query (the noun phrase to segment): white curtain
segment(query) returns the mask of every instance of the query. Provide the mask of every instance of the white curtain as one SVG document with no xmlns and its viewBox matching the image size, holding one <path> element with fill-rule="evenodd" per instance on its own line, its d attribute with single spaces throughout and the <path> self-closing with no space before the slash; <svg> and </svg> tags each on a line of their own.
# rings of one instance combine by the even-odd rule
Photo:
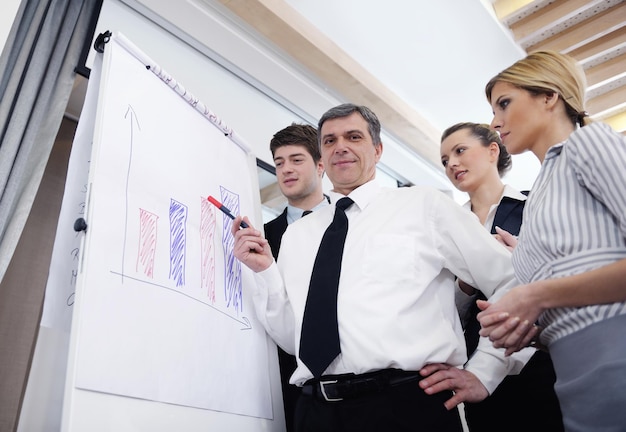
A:
<svg viewBox="0 0 626 432">
<path fill-rule="evenodd" d="M 92 20 L 102 4 L 100 0 L 22 0 L 0 59 L 0 366 L 0 431 L 15 431 L 40 317 L 45 283 L 35 286 L 27 284 L 29 268 L 25 268 L 23 278 L 14 273 L 9 284 L 4 279 L 27 221 L 68 102 L 84 45 L 92 39 Z"/>
</svg>

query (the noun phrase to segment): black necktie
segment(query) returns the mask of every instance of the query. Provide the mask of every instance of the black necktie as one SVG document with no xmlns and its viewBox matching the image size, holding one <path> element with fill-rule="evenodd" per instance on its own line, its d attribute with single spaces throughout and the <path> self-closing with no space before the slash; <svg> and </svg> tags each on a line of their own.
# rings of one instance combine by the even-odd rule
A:
<svg viewBox="0 0 626 432">
<path fill-rule="evenodd" d="M 345 197 L 337 201 L 334 219 L 323 235 L 314 264 L 307 297 L 302 327 L 299 354 L 300 358 L 317 379 L 340 352 L 340 347 L 337 318 L 337 295 L 344 244 L 348 228 L 348 221 L 344 210 L 354 203 L 352 199 Z"/>
<path fill-rule="evenodd" d="M 303 211 L 301 218 L 302 217 L 303 217 L 313 212 L 311 211 L 313 210 L 307 210 Z"/>
</svg>

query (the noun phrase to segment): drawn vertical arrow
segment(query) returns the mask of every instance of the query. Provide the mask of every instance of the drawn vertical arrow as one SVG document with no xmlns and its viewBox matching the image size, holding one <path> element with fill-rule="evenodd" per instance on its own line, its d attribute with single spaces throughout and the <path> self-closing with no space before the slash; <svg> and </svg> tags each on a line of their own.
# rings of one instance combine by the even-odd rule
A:
<svg viewBox="0 0 626 432">
<path fill-rule="evenodd" d="M 134 132 L 136 127 L 140 132 L 141 128 L 137 116 L 132 106 L 129 103 L 124 118 L 128 120 L 130 128 L 129 151 L 128 164 L 125 189 L 124 220 L 124 235 L 122 253 L 121 273 L 122 277 L 122 284 L 123 282 L 124 268 L 126 245 L 127 230 L 128 222 L 128 194 L 133 155 Z"/>
</svg>

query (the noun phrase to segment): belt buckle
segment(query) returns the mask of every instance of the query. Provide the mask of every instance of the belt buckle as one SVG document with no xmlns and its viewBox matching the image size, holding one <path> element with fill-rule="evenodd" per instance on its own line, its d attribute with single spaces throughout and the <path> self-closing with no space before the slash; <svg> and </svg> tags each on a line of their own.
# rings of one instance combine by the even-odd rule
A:
<svg viewBox="0 0 626 432">
<path fill-rule="evenodd" d="M 335 380 L 331 380 L 327 381 L 319 381 L 320 389 L 322 394 L 324 398 L 327 402 L 334 402 L 341 401 L 344 399 L 342 398 L 329 398 L 327 394 L 325 389 L 325 385 L 330 384 L 335 384 L 339 381 Z"/>
</svg>

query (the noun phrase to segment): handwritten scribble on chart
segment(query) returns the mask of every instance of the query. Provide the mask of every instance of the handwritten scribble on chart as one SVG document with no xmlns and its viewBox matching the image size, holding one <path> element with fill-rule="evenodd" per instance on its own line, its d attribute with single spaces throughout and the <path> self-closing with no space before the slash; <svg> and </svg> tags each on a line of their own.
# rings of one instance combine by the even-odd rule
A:
<svg viewBox="0 0 626 432">
<path fill-rule="evenodd" d="M 154 277 L 155 258 L 157 242 L 157 231 L 158 215 L 139 208 L 140 213 L 139 218 L 139 238 L 138 253 L 136 267 L 136 271 L 142 273 L 150 278 Z"/>
<path fill-rule="evenodd" d="M 200 223 L 201 261 L 201 289 L 206 292 L 210 302 L 215 305 L 216 299 L 216 282 L 215 273 L 216 269 L 214 240 L 215 242 L 216 220 L 215 209 L 206 198 L 200 196 Z"/>
<path fill-rule="evenodd" d="M 169 211 L 170 231 L 170 279 L 172 279 L 177 287 L 185 285 L 186 244 L 186 225 L 188 214 L 187 206 L 171 198 Z"/>
<path fill-rule="evenodd" d="M 232 308 L 239 312 L 243 310 L 242 295 L 242 281 L 241 262 L 234 257 L 234 238 L 231 232 L 232 221 L 228 216 L 223 215 L 222 243 L 224 254 L 224 260 L 225 264 L 224 275 L 225 280 L 224 285 L 224 289 L 225 299 L 227 307 Z M 221 201 L 233 214 L 240 214 L 240 209 L 239 196 L 220 185 Z"/>
</svg>

